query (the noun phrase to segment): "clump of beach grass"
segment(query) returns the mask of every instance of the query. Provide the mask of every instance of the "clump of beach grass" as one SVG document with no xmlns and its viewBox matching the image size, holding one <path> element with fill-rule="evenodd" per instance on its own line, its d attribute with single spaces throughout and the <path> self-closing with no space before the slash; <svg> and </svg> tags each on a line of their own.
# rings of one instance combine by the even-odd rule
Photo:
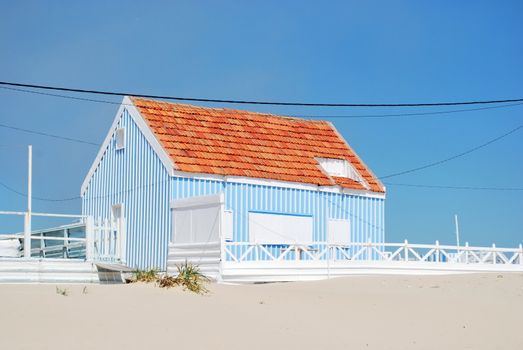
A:
<svg viewBox="0 0 523 350">
<path fill-rule="evenodd" d="M 64 288 L 62 288 L 56 287 L 56 293 L 61 295 L 64 296 L 68 296 L 69 294 L 69 293 L 68 289 Z"/>
<path fill-rule="evenodd" d="M 161 288 L 170 288 L 175 287 L 179 285 L 179 281 L 178 281 L 177 277 L 165 274 L 157 279 L 157 285 Z"/>
<path fill-rule="evenodd" d="M 162 288 L 171 288 L 177 286 L 181 286 L 184 290 L 188 290 L 197 294 L 204 294 L 208 293 L 208 289 L 205 287 L 205 283 L 209 282 L 209 280 L 206 276 L 202 274 L 197 266 L 191 264 L 186 261 L 185 263 L 177 267 L 178 272 L 177 276 L 171 276 L 167 274 L 157 279 L 157 285 Z"/>
<path fill-rule="evenodd" d="M 209 282 L 209 279 L 201 273 L 198 267 L 186 261 L 185 263 L 177 267 L 177 275 L 175 276 L 164 274 L 160 275 L 158 270 L 154 269 L 146 270 L 138 270 L 134 271 L 132 277 L 128 279 L 126 279 L 127 283 L 135 283 L 139 282 L 148 283 L 154 283 L 161 288 L 170 288 L 180 286 L 185 290 L 188 290 L 197 294 L 205 294 L 209 291 L 205 288 L 205 283 Z"/>
<path fill-rule="evenodd" d="M 155 269 L 152 269 L 148 270 L 137 270 L 133 272 L 133 274 L 132 278 L 127 281 L 130 283 L 142 282 L 145 283 L 152 283 L 157 281 L 158 277 L 158 271 Z"/>
</svg>

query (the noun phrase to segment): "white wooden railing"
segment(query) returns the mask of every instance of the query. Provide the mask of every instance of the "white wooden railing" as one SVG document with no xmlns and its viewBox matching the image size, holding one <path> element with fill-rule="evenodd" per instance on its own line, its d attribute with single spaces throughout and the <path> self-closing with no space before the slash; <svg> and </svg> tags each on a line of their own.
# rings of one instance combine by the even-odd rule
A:
<svg viewBox="0 0 523 350">
<path fill-rule="evenodd" d="M 272 261 L 352 261 L 415 262 L 461 264 L 490 264 L 513 265 L 523 265 L 523 248 L 521 244 L 516 248 L 499 248 L 494 245 L 490 247 L 473 247 L 466 244 L 462 246 L 441 245 L 438 241 L 434 244 L 412 244 L 406 241 L 402 243 L 353 243 L 346 245 L 336 245 L 319 242 L 280 245 L 245 242 L 227 242 L 224 247 L 225 260 L 231 262 Z"/>
<path fill-rule="evenodd" d="M 86 236 L 88 239 L 88 244 L 89 258 L 95 261 L 114 262 L 120 261 L 122 256 L 122 243 L 118 225 L 113 221 L 106 219 L 100 219 L 95 220 L 90 217 L 86 221 L 86 233 L 91 233 Z"/>
<path fill-rule="evenodd" d="M 39 230 L 31 231 L 29 236 L 27 233 L 5 234 L 0 235 L 0 242 L 19 242 L 18 250 L 8 257 L 19 257 L 45 259 L 45 258 L 80 259 L 92 261 L 116 262 L 121 260 L 123 247 L 120 230 L 126 225 L 110 220 L 94 219 L 88 216 L 63 214 L 31 213 L 32 216 L 39 216 L 81 219 L 77 223 Z M 9 215 L 27 216 L 27 212 L 0 212 L 0 214 Z M 25 243 L 28 236 L 28 244 Z"/>
</svg>

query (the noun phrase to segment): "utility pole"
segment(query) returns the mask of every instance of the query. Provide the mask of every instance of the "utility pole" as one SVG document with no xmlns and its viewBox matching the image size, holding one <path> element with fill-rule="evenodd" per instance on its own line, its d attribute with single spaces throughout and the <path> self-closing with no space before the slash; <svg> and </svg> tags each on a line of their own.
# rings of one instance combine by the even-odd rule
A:
<svg viewBox="0 0 523 350">
<path fill-rule="evenodd" d="M 31 231 L 32 209 L 32 145 L 28 145 L 28 181 L 27 200 L 28 198 L 27 207 L 27 211 L 25 215 L 24 230 L 24 258 L 31 258 Z"/>
<path fill-rule="evenodd" d="M 457 246 L 458 248 L 460 245 L 459 226 L 458 221 L 458 216 L 456 213 L 454 217 L 455 219 L 455 230 Z"/>
</svg>

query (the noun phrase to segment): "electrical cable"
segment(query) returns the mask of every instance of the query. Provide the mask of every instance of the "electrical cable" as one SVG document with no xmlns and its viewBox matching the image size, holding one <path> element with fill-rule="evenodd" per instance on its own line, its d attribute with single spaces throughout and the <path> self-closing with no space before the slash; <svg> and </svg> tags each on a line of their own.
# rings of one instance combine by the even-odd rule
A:
<svg viewBox="0 0 523 350">
<path fill-rule="evenodd" d="M 267 101 L 243 100 L 186 97 L 163 95 L 139 94 L 138 93 L 95 90 L 72 88 L 43 85 L 29 84 L 0 81 L 0 85 L 48 90 L 102 95 L 117 96 L 132 96 L 136 97 L 158 99 L 182 101 L 218 103 L 263 105 L 284 106 L 322 107 L 421 107 L 444 106 L 467 105 L 492 104 L 519 102 L 523 102 L 523 98 L 508 99 L 490 100 L 460 101 L 426 103 L 324 103 L 289 102 Z"/>
<path fill-rule="evenodd" d="M 504 134 L 479 145 L 468 150 L 454 155 L 450 157 L 437 161 L 421 166 L 414 168 L 394 173 L 384 176 L 378 177 L 379 180 L 384 179 L 402 175 L 422 170 L 442 164 L 469 154 L 483 148 L 512 134 L 523 128 L 523 124 L 517 127 Z"/>
<path fill-rule="evenodd" d="M 100 146 L 100 144 L 84 140 L 73 138 L 58 135 L 39 131 L 22 128 L 4 124 L 0 124 L 0 127 L 3 128 L 14 130 L 22 132 L 44 136 L 52 138 L 64 140 L 70 142 L 80 143 L 95 146 Z"/>
<path fill-rule="evenodd" d="M 400 117 L 423 116 L 432 116 L 450 114 L 486 110 L 511 107 L 523 105 L 523 102 L 519 103 L 507 104 L 504 105 L 484 107 L 464 109 L 428 112 L 406 113 L 384 114 L 374 114 L 352 115 L 307 115 L 289 114 L 288 117 L 301 118 L 351 119 L 364 119 L 371 118 L 369 119 Z M 59 94 L 48 93 L 23 89 L 0 86 L 1 89 L 27 93 L 53 97 L 90 102 L 101 103 L 115 105 L 133 106 L 134 105 L 120 102 L 71 96 Z"/>
<path fill-rule="evenodd" d="M 462 186 L 457 186 L 435 185 L 414 184 L 398 183 L 391 183 L 385 182 L 384 184 L 388 186 L 399 186 L 419 188 L 440 189 L 466 190 L 470 190 L 481 191 L 481 190 L 488 191 L 523 191 L 523 188 L 511 187 L 484 187 Z"/>
</svg>

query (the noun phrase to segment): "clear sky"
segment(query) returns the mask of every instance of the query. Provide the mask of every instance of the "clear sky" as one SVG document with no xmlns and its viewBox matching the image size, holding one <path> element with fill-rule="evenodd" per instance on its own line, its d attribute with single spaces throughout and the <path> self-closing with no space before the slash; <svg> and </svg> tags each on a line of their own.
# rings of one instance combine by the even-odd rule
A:
<svg viewBox="0 0 523 350">
<path fill-rule="evenodd" d="M 317 102 L 354 102 L 383 103 L 519 98 L 523 97 L 523 1 L 270 1 L 244 2 L 214 1 L 116 2 L 22 1 L 2 2 L 0 6 L 0 80 L 106 90 L 120 90 L 142 93 L 219 98 Z M 523 106 L 444 115 L 382 119 L 332 119 L 325 116 L 426 112 L 460 108 L 317 108 L 240 106 L 251 110 L 287 114 L 314 115 L 332 121 L 356 151 L 379 177 L 445 158 L 485 142 L 523 124 Z M 523 241 L 523 191 L 478 191 L 410 188 L 389 185 L 386 209 L 386 233 L 388 241 L 434 242 L 454 243 L 453 214 L 459 215 L 462 240 L 475 244 L 516 245 Z M 0 127 L 0 182 L 22 192 L 26 191 L 26 144 L 34 146 L 34 196 L 54 198 L 78 197 L 81 183 L 98 150 L 95 146 L 67 142 L 7 129 Z M 0 123 L 102 143 L 118 106 L 22 93 L 0 89 Z M 432 185 L 499 187 L 523 187 L 523 129 L 495 143 L 464 157 L 429 169 L 388 179 L 387 182 Z M 34 211 L 80 213 L 80 201 L 45 202 L 34 200 Z M 25 199 L 0 187 L 0 210 L 25 210 Z M 0 232 L 22 231 L 22 219 L 0 217 Z M 113 102 L 121 99 L 104 97 Z M 36 226 L 50 223 L 37 221 Z"/>
</svg>

